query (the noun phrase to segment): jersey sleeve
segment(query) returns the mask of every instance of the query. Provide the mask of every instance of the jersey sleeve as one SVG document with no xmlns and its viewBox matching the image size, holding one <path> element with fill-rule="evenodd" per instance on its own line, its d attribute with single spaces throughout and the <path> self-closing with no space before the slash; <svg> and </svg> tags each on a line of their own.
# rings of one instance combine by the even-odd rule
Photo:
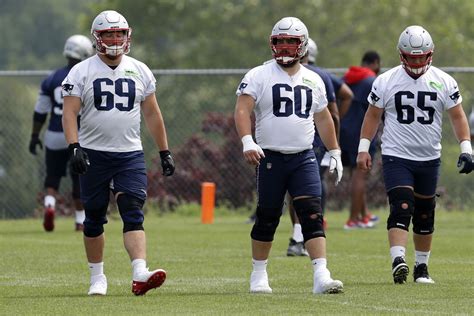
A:
<svg viewBox="0 0 474 316">
<path fill-rule="evenodd" d="M 245 94 L 250 95 L 255 100 L 257 100 L 258 95 L 257 93 L 259 84 L 257 78 L 255 69 L 253 69 L 247 73 L 242 80 L 239 85 L 236 91 L 236 95 L 239 96 Z"/>
<path fill-rule="evenodd" d="M 446 91 L 446 95 L 444 96 L 445 100 L 444 105 L 445 110 L 447 110 L 461 103 L 462 103 L 462 97 L 459 90 L 458 85 L 455 79 L 449 75 L 447 73 L 446 75 Z"/>
<path fill-rule="evenodd" d="M 143 71 L 142 71 L 144 78 L 144 84 L 145 88 L 144 93 L 145 97 L 146 97 L 156 92 L 156 80 L 151 70 L 144 64 L 142 64 Z"/>
<path fill-rule="evenodd" d="M 335 94 L 335 90 L 331 79 L 329 74 L 327 73 L 323 73 L 325 74 L 321 75 L 321 79 L 323 80 L 325 86 L 327 99 L 327 102 L 335 102 L 336 100 Z"/>
<path fill-rule="evenodd" d="M 79 67 L 81 63 L 74 66 L 63 81 L 61 85 L 62 85 L 62 93 L 63 97 L 68 96 L 72 96 L 81 97 L 83 92 L 84 87 L 84 83 L 81 79 L 81 75 L 80 74 L 81 72 Z"/>
<path fill-rule="evenodd" d="M 320 112 L 326 108 L 328 103 L 327 93 L 326 90 L 325 85 L 323 81 L 320 76 L 316 74 L 319 80 L 318 79 L 318 84 L 313 89 L 313 102 L 314 112 Z"/>
<path fill-rule="evenodd" d="M 384 103 L 383 92 L 385 88 L 385 85 L 383 80 L 383 76 L 378 76 L 374 81 L 370 92 L 367 98 L 369 105 L 373 105 L 379 108 L 384 108 Z"/>
<path fill-rule="evenodd" d="M 37 100 L 36 102 L 34 111 L 41 114 L 46 114 L 50 112 L 52 108 L 53 105 L 48 91 L 48 86 L 50 82 L 50 77 L 48 77 L 42 82 L 40 90 L 38 94 Z"/>
</svg>

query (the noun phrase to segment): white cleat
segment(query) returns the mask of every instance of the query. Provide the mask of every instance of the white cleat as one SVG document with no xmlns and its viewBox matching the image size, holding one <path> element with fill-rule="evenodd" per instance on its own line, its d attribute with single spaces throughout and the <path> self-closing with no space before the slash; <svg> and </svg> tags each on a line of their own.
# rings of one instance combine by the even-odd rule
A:
<svg viewBox="0 0 474 316">
<path fill-rule="evenodd" d="M 320 272 L 314 274 L 314 281 L 313 294 L 335 294 L 343 292 L 343 283 L 339 280 L 333 280 L 330 276 L 330 272 L 326 268 L 326 271 Z"/>
<path fill-rule="evenodd" d="M 429 277 L 420 277 L 415 280 L 415 283 L 428 284 L 434 284 L 435 282 L 431 277 L 427 276 Z"/>
<path fill-rule="evenodd" d="M 107 291 L 107 280 L 105 274 L 101 274 L 96 276 L 91 277 L 90 288 L 89 287 L 88 295 L 106 295 Z"/>
<path fill-rule="evenodd" d="M 272 290 L 269 285 L 267 272 L 265 271 L 261 271 L 255 272 L 255 271 L 251 273 L 250 284 L 250 293 L 268 294 L 272 294 Z"/>
</svg>

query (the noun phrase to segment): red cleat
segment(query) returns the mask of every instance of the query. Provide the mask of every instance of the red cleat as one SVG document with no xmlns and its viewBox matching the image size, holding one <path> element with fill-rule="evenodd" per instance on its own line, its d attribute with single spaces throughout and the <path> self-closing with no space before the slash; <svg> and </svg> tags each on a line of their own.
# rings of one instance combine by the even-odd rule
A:
<svg viewBox="0 0 474 316">
<path fill-rule="evenodd" d="M 47 207 L 45 210 L 44 215 L 43 228 L 44 226 L 45 231 L 50 232 L 54 230 L 54 224 L 55 210 L 52 208 L 51 207 Z"/>
<path fill-rule="evenodd" d="M 137 296 L 146 294 L 146 292 L 152 289 L 160 287 L 164 282 L 166 278 L 166 270 L 158 269 L 147 273 L 143 277 L 146 281 L 141 281 L 133 280 L 132 287 L 132 292 Z"/>
</svg>

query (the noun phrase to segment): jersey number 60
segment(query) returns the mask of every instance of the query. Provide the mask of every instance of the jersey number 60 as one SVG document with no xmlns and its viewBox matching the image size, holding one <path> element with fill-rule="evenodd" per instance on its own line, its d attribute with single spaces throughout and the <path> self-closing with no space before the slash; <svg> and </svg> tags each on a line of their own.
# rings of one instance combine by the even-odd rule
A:
<svg viewBox="0 0 474 316">
<path fill-rule="evenodd" d="M 301 118 L 308 118 L 310 111 L 312 103 L 312 90 L 306 86 L 299 85 L 294 87 L 293 91 L 294 93 L 294 101 L 289 97 L 281 96 L 281 91 L 282 87 L 285 91 L 292 91 L 292 87 L 287 84 L 277 84 L 272 87 L 273 105 L 273 112 L 275 116 L 280 117 L 287 117 L 294 113 Z M 303 112 L 302 105 L 302 94 L 304 90 L 306 97 L 306 102 Z M 283 110 L 282 108 L 282 102 L 285 102 Z"/>
</svg>

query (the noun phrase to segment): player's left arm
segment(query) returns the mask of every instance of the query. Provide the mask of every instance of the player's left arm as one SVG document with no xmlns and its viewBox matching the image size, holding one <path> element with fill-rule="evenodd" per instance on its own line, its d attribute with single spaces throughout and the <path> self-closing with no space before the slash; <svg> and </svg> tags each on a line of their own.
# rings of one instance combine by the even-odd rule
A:
<svg viewBox="0 0 474 316">
<path fill-rule="evenodd" d="M 339 149 L 339 145 L 338 144 L 336 134 L 334 123 L 332 116 L 328 108 L 327 107 L 321 111 L 314 114 L 314 120 L 319 134 L 325 146 L 328 150 Z"/>
<path fill-rule="evenodd" d="M 164 122 L 160 108 L 154 92 L 146 97 L 144 101 L 141 103 L 141 107 L 146 125 L 149 131 L 160 151 L 168 150 L 167 136 Z"/>
<path fill-rule="evenodd" d="M 337 171 L 337 177 L 335 182 L 336 186 L 342 178 L 343 172 L 343 168 L 341 158 L 341 151 L 339 145 L 337 141 L 336 133 L 334 124 L 333 119 L 330 112 L 326 106 L 322 111 L 314 113 L 314 120 L 319 134 L 325 146 L 328 150 L 330 157 L 329 172 L 334 174 L 334 171 Z"/>
<path fill-rule="evenodd" d="M 470 139 L 470 134 L 469 125 L 461 103 L 447 110 L 450 120 L 451 124 L 453 128 L 454 133 L 460 145 L 461 153 L 458 160 L 458 167 L 461 173 L 470 173 L 474 168 L 472 153 L 472 145 Z"/>
<path fill-rule="evenodd" d="M 166 130 L 163 118 L 158 102 L 154 93 L 148 95 L 141 104 L 141 108 L 147 127 L 149 131 L 160 151 L 159 152 L 161 160 L 162 171 L 163 170 L 162 174 L 166 176 L 170 176 L 174 173 L 175 169 L 175 164 L 168 147 L 167 137 Z"/>
<path fill-rule="evenodd" d="M 461 143 L 464 141 L 470 141 L 470 131 L 468 122 L 464 111 L 461 103 L 447 110 L 454 133 L 458 141 Z"/>
</svg>

